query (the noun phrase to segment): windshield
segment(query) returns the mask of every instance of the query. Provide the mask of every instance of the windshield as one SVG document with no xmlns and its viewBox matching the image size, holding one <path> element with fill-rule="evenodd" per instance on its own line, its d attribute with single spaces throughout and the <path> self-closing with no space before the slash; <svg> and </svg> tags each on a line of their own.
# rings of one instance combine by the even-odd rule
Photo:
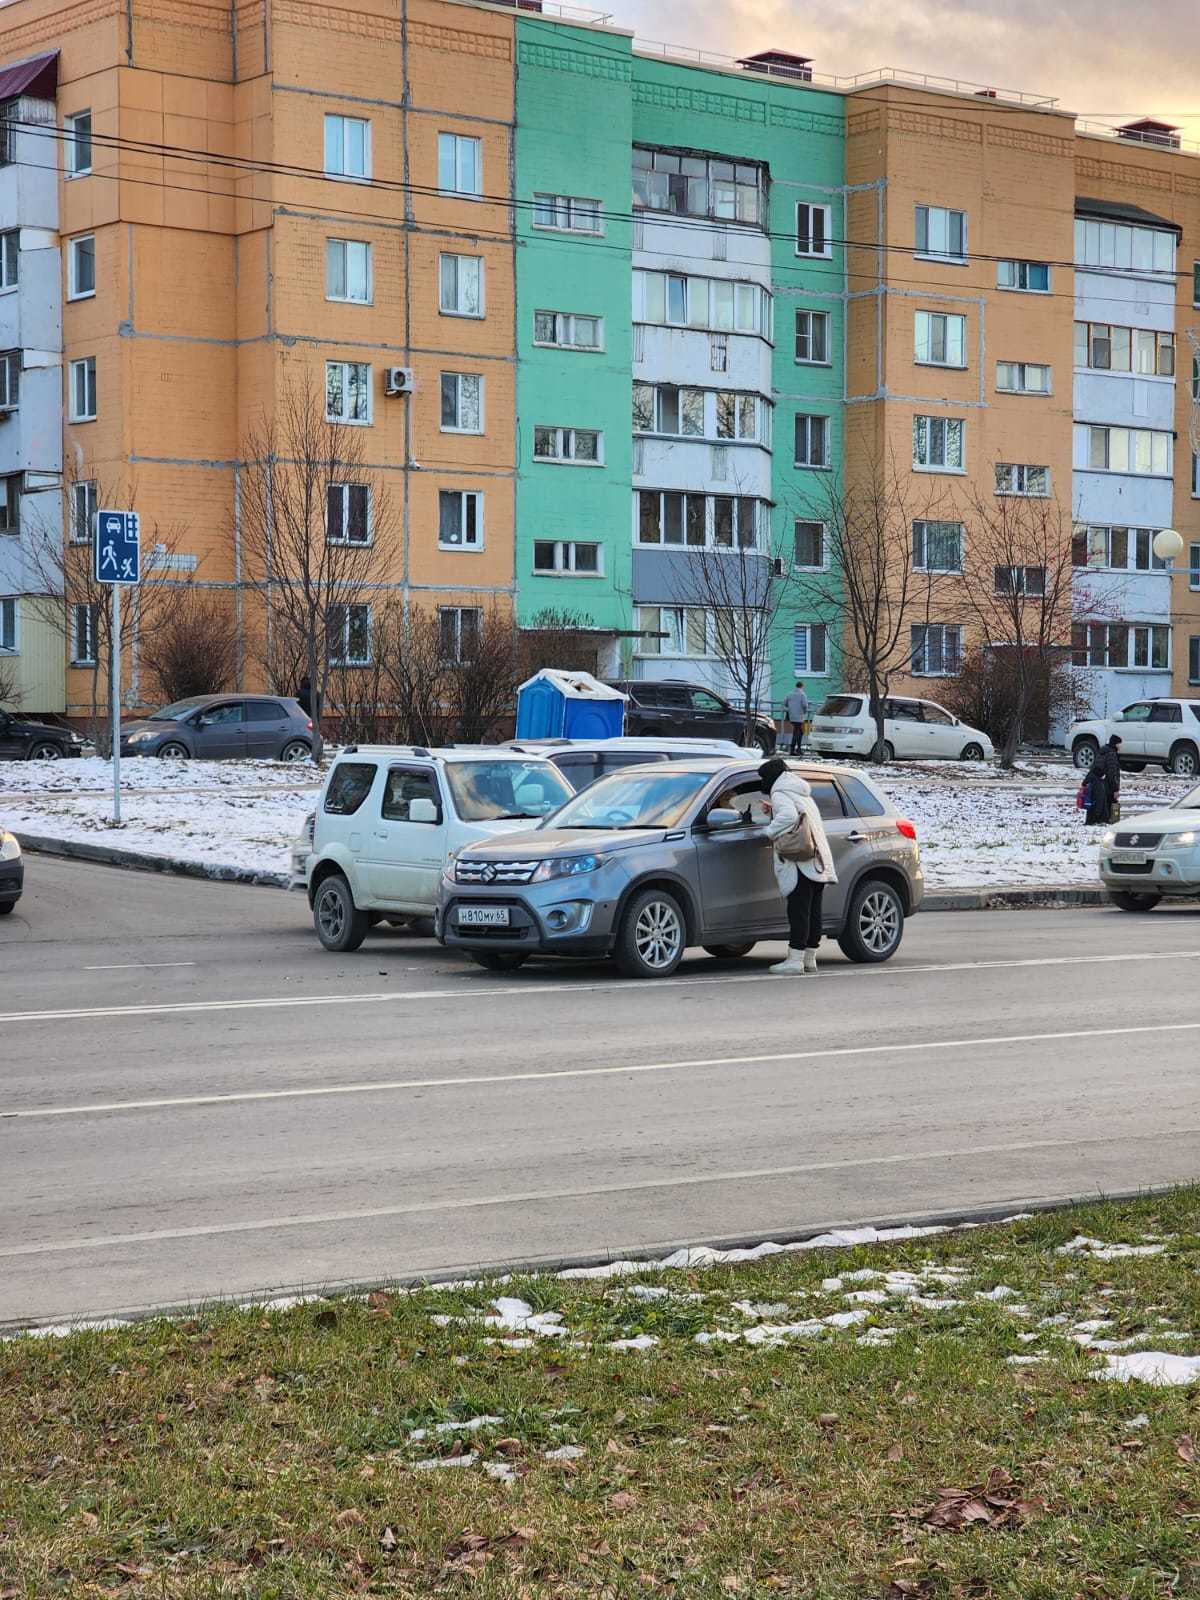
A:
<svg viewBox="0 0 1200 1600">
<path fill-rule="evenodd" d="M 677 825 L 700 793 L 710 781 L 711 773 L 655 769 L 627 770 L 595 783 L 576 797 L 553 818 L 554 828 L 625 829 L 643 827 L 671 827 Z"/>
<path fill-rule="evenodd" d="M 551 763 L 492 760 L 468 762 L 447 762 L 445 770 L 456 811 L 461 820 L 471 822 L 510 819 L 542 819 L 572 796 L 572 789 Z"/>
<path fill-rule="evenodd" d="M 1197 786 L 1172 803 L 1172 808 L 1192 810 L 1200 810 L 1200 786 Z"/>
<path fill-rule="evenodd" d="M 191 697 L 168 705 L 150 713 L 150 720 L 169 720 L 176 721 L 181 720 L 192 711 L 204 703 L 204 697 Z"/>
</svg>

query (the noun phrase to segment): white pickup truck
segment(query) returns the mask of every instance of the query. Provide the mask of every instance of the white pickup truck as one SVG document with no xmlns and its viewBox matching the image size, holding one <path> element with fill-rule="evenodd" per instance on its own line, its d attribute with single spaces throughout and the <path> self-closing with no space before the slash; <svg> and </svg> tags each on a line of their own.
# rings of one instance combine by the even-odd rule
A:
<svg viewBox="0 0 1200 1600">
<path fill-rule="evenodd" d="M 341 753 L 331 769 L 314 811 L 292 848 L 290 888 L 306 890 L 318 938 L 327 950 L 341 953 L 359 948 L 372 925 L 385 920 L 433 918 L 445 860 L 465 845 L 506 831 L 525 830 L 570 799 L 574 790 L 545 756 L 489 747 L 430 749 L 418 746 L 350 746 Z"/>
</svg>

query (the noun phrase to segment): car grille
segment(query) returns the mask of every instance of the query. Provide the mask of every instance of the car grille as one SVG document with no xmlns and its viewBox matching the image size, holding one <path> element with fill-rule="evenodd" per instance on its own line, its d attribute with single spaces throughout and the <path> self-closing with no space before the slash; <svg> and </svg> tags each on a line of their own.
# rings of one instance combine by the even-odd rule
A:
<svg viewBox="0 0 1200 1600">
<path fill-rule="evenodd" d="M 455 865 L 455 881 L 461 884 L 526 884 L 531 882 L 540 862 L 536 860 L 480 860 L 460 858 Z"/>
<path fill-rule="evenodd" d="M 1159 833 L 1126 832 L 1117 832 L 1115 840 L 1115 847 L 1122 848 L 1134 847 L 1148 850 L 1156 848 L 1160 843 L 1163 836 Z"/>
<path fill-rule="evenodd" d="M 1150 875 L 1153 870 L 1153 863 L 1140 864 L 1111 861 L 1108 864 L 1108 869 L 1112 874 L 1121 875 Z"/>
</svg>

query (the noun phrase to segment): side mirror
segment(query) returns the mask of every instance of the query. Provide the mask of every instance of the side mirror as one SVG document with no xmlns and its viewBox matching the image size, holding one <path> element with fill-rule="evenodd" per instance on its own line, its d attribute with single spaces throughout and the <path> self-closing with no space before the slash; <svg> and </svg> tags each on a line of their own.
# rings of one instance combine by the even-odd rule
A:
<svg viewBox="0 0 1200 1600">
<path fill-rule="evenodd" d="M 951 720 L 953 726 L 957 727 L 961 725 L 960 719 L 956 716 L 952 716 Z"/>
<path fill-rule="evenodd" d="M 735 827 L 744 825 L 746 820 L 740 812 L 732 808 L 714 808 L 707 813 L 706 822 L 709 830 L 717 830 Z"/>
<path fill-rule="evenodd" d="M 1124 711 L 1117 711 L 1110 720 L 1117 722 L 1122 722 L 1127 719 Z"/>
<path fill-rule="evenodd" d="M 440 809 L 433 800 L 424 797 L 411 800 L 409 808 L 409 820 L 414 823 L 435 824 L 440 821 Z"/>
</svg>

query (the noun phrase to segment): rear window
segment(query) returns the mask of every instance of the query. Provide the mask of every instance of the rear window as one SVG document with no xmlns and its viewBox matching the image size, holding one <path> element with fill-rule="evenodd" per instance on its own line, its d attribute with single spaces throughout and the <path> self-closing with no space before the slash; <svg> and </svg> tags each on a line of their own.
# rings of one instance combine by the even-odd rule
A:
<svg viewBox="0 0 1200 1600">
<path fill-rule="evenodd" d="M 820 816 L 825 820 L 835 820 L 845 818 L 845 809 L 836 785 L 828 781 L 811 783 L 813 799 L 816 803 Z"/>
<path fill-rule="evenodd" d="M 850 802 L 860 816 L 865 817 L 887 815 L 886 805 L 861 780 L 849 775 L 842 775 L 840 782 Z"/>
<path fill-rule="evenodd" d="M 326 790 L 323 808 L 328 815 L 348 815 L 356 813 L 370 791 L 377 768 L 371 763 L 343 762 L 338 765 L 331 774 Z"/>
<path fill-rule="evenodd" d="M 862 711 L 862 700 L 858 696 L 829 696 L 820 708 L 820 715 L 836 717 L 857 717 Z"/>
<path fill-rule="evenodd" d="M 246 705 L 246 717 L 247 721 L 270 722 L 286 720 L 288 714 L 282 705 L 276 702 L 248 701 Z"/>
</svg>

